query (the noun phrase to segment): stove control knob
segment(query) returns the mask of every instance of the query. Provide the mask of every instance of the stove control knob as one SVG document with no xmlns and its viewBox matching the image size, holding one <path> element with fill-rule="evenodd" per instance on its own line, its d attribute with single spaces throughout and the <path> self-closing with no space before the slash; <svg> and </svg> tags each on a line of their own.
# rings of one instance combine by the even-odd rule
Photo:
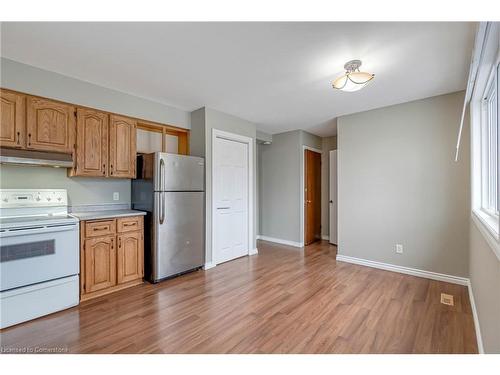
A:
<svg viewBox="0 0 500 375">
<path fill-rule="evenodd" d="M 62 200 L 62 197 L 57 197 L 57 200 L 60 201 Z"/>
<path fill-rule="evenodd" d="M 41 200 L 41 196 L 39 194 L 35 199 L 36 201 L 40 201 Z"/>
<path fill-rule="evenodd" d="M 3 198 L 4 203 L 5 202 L 8 202 L 8 198 Z"/>
<path fill-rule="evenodd" d="M 47 197 L 47 201 L 51 201 L 51 198 L 49 197 Z"/>
</svg>

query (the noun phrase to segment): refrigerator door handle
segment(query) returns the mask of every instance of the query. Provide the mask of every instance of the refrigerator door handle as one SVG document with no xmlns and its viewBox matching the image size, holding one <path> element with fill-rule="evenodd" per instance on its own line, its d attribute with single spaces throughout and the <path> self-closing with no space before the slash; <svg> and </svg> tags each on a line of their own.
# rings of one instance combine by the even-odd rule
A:
<svg viewBox="0 0 500 375">
<path fill-rule="evenodd" d="M 160 215 L 159 222 L 161 226 L 164 222 L 165 216 L 165 197 L 164 199 L 165 192 L 160 192 Z"/>
<path fill-rule="evenodd" d="M 163 159 L 164 158 L 160 158 L 160 191 L 164 191 L 165 189 L 165 180 L 164 182 L 165 176 L 165 163 Z"/>
</svg>

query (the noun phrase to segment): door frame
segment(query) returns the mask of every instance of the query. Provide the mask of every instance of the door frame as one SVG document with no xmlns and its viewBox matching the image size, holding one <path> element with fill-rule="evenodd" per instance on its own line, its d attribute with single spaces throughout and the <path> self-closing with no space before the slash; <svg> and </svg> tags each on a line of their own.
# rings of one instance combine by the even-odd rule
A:
<svg viewBox="0 0 500 375">
<path fill-rule="evenodd" d="M 300 185 L 301 189 L 300 198 L 300 247 L 304 247 L 305 239 L 305 212 L 304 208 L 305 202 L 304 192 L 305 188 L 305 150 L 312 151 L 318 153 L 322 156 L 323 152 L 319 149 L 304 145 L 303 144 L 301 154 L 301 178 Z"/>
<path fill-rule="evenodd" d="M 329 234 L 328 239 L 329 243 L 338 246 L 338 207 L 338 150 L 336 149 L 334 150 L 330 150 L 328 155 L 328 159 L 329 165 L 328 172 L 329 176 L 328 181 L 328 188 L 329 212 L 328 211 L 329 227 L 328 225 Z M 335 203 L 336 215 L 336 223 L 337 231 L 336 229 L 337 239 L 336 243 L 331 242 L 331 216 L 332 206 L 330 203 L 331 198 L 330 194 L 331 190 L 331 179 L 332 181 L 331 172 L 331 155 L 335 152 L 337 164 L 336 167 L 336 185 L 335 189 L 336 195 Z"/>
<path fill-rule="evenodd" d="M 247 255 L 253 255 L 257 253 L 257 249 L 253 248 L 254 237 L 253 233 L 254 219 L 254 192 L 253 169 L 254 159 L 253 161 L 254 148 L 253 150 L 254 139 L 249 137 L 236 134 L 220 130 L 213 128 L 212 133 L 211 172 L 211 216 L 211 226 L 210 230 L 211 234 L 211 249 L 212 261 L 208 268 L 215 267 L 217 264 L 215 242 L 215 219 L 216 211 L 214 195 L 215 197 L 215 182 L 214 178 L 215 174 L 215 167 L 214 163 L 216 147 L 215 148 L 216 138 L 221 138 L 232 141 L 243 143 L 248 145 L 248 155 L 248 205 L 247 210 L 248 238 L 247 247 L 248 245 Z"/>
</svg>

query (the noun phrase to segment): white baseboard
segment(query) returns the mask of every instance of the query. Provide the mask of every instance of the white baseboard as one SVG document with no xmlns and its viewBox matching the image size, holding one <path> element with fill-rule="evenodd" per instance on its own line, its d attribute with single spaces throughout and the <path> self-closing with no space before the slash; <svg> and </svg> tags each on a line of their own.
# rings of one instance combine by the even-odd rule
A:
<svg viewBox="0 0 500 375">
<path fill-rule="evenodd" d="M 426 278 L 456 284 L 467 286 L 470 280 L 467 278 L 444 274 L 396 265 L 374 261 L 337 254 L 336 260 L 341 261 L 385 270 Z"/>
<path fill-rule="evenodd" d="M 329 241 L 329 237 L 330 239 L 329 235 L 323 235 L 321 236 L 322 240 L 326 240 Z"/>
<path fill-rule="evenodd" d="M 300 247 L 298 248 L 304 247 L 304 244 L 300 242 L 291 241 L 282 239 L 265 236 L 261 235 L 257 235 L 257 239 L 261 239 L 262 240 L 276 243 L 286 245 L 296 247 Z"/>
<path fill-rule="evenodd" d="M 215 266 L 217 265 L 213 262 L 207 262 L 209 263 L 205 263 L 203 267 L 205 271 L 206 270 L 216 267 Z"/>
<path fill-rule="evenodd" d="M 258 254 L 258 249 L 256 248 L 249 250 L 249 254 L 248 255 L 250 256 Z"/>
<path fill-rule="evenodd" d="M 471 307 L 473 316 L 474 323 L 476 335 L 478 350 L 479 354 L 485 354 L 483 345 L 482 338 L 477 310 L 473 294 L 472 287 L 470 280 L 469 279 L 468 285 L 467 283 L 470 302 Z"/>
</svg>

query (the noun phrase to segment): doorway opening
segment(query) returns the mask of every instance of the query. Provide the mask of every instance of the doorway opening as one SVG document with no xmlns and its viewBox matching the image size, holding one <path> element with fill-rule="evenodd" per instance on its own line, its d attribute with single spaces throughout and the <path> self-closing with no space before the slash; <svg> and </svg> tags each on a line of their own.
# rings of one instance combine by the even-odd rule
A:
<svg viewBox="0 0 500 375">
<path fill-rule="evenodd" d="M 304 245 L 306 246 L 315 242 L 321 240 L 321 151 L 312 149 L 304 149 L 304 189 L 303 193 L 304 201 Z"/>
</svg>

